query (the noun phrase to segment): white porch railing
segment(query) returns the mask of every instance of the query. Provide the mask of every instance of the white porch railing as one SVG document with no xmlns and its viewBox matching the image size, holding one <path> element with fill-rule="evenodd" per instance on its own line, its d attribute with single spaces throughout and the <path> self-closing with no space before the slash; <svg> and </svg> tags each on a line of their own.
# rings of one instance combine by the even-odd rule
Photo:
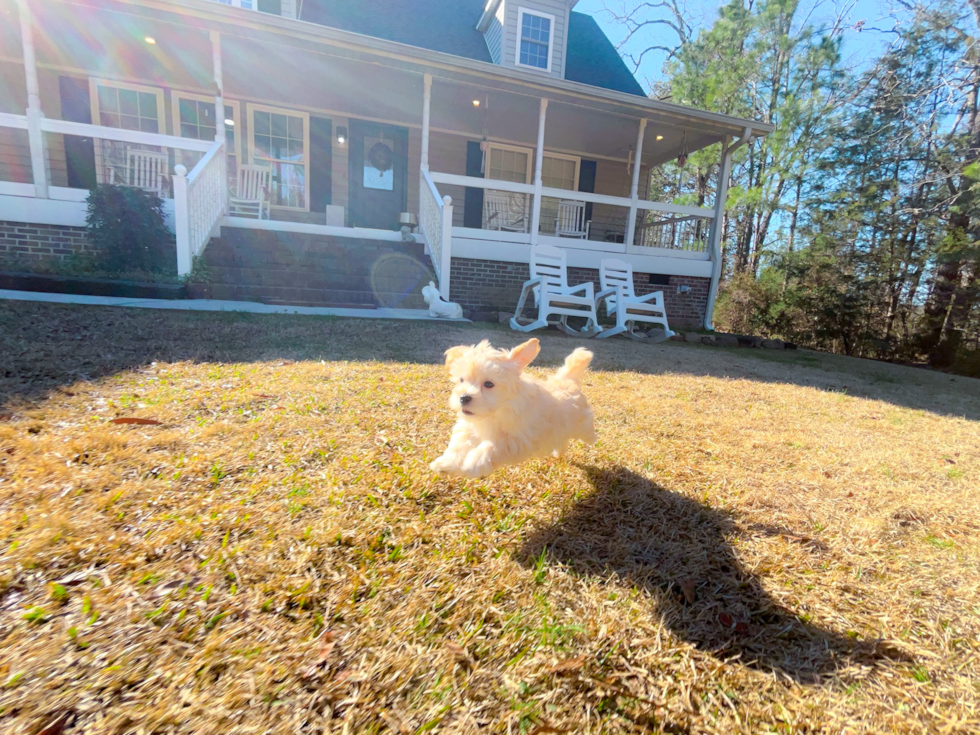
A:
<svg viewBox="0 0 980 735">
<path fill-rule="evenodd" d="M 426 249 L 432 261 L 439 283 L 440 293 L 444 299 L 449 300 L 450 294 L 450 278 L 452 247 L 452 231 L 453 211 L 452 200 L 450 196 L 441 197 L 438 190 L 428 172 L 422 168 L 420 172 L 420 227 L 426 243 Z"/>
<path fill-rule="evenodd" d="M 228 202 L 228 188 L 225 167 L 225 141 L 216 141 L 188 175 L 185 165 L 176 165 L 173 179 L 175 212 L 175 221 L 178 274 L 182 276 L 191 273 L 194 258 L 200 255 L 220 224 L 221 219 L 227 214 Z"/>
<path fill-rule="evenodd" d="M 694 215 L 689 216 L 638 222 L 636 232 L 636 246 L 643 247 L 682 251 L 689 253 L 708 253 L 709 245 L 708 241 L 712 218 Z"/>
<path fill-rule="evenodd" d="M 549 223 L 543 215 L 538 218 L 541 224 L 537 238 L 539 242 L 606 252 L 627 253 L 709 259 L 707 238 L 715 210 L 671 203 L 639 200 L 635 203 L 638 221 L 633 242 L 625 242 L 628 226 L 628 214 L 633 204 L 631 198 L 553 188 L 541 187 L 541 198 L 552 202 L 563 201 L 592 204 L 597 214 L 588 233 L 583 230 L 582 238 L 556 237 L 553 230 L 554 218 Z M 506 192 L 511 199 L 524 197 L 526 210 L 532 206 L 534 185 L 431 171 L 430 179 L 437 184 L 483 189 L 487 192 Z M 492 230 L 503 242 L 532 242 L 530 228 L 514 226 L 498 227 L 489 222 L 486 212 L 480 215 L 484 230 Z M 533 218 L 529 211 L 524 221 L 529 224 Z M 514 225 L 519 218 L 514 215 L 510 224 Z M 502 198 L 496 194 L 486 194 L 496 199 Z M 654 219 L 658 215 L 667 217 L 660 220 Z"/>
</svg>

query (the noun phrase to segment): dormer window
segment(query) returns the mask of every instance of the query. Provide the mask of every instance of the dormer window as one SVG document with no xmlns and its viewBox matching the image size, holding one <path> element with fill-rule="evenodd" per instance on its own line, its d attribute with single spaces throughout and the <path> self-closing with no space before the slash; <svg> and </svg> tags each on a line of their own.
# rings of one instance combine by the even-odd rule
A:
<svg viewBox="0 0 980 735">
<path fill-rule="evenodd" d="M 554 16 L 525 9 L 519 7 L 518 12 L 519 42 L 517 60 L 517 65 L 550 72 L 553 42 Z"/>
</svg>

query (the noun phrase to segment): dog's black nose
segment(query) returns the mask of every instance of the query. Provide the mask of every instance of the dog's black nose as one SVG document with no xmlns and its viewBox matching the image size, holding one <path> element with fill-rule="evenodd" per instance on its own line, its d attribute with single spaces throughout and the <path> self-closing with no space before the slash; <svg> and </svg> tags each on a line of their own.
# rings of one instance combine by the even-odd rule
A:
<svg viewBox="0 0 980 735">
<path fill-rule="evenodd" d="M 472 400 L 472 396 L 468 395 L 463 395 L 465 396 L 461 396 L 460 401 L 461 405 L 465 406 L 469 404 Z"/>
</svg>

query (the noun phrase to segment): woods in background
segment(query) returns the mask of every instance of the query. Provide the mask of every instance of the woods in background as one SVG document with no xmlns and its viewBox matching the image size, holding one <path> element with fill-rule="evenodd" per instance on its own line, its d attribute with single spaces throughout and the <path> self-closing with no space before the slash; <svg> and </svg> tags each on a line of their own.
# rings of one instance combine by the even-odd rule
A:
<svg viewBox="0 0 980 735">
<path fill-rule="evenodd" d="M 838 18 L 818 24 L 809 20 L 816 7 L 794 0 L 734 1 L 722 7 L 716 20 L 695 36 L 686 24 L 680 3 L 634 3 L 616 15 L 634 37 L 668 52 L 664 80 L 652 86 L 654 97 L 775 124 L 775 133 L 737 152 L 723 227 L 724 279 L 717 311 L 717 328 L 783 337 L 803 345 L 853 355 L 918 362 L 980 376 L 980 290 L 977 279 L 980 233 L 980 110 L 977 105 L 980 88 L 980 0 L 895 5 L 887 30 L 862 31 L 888 40 L 880 55 L 851 70 L 842 58 L 842 43 L 862 30 Z M 701 205 L 712 192 L 717 166 L 717 149 L 692 155 L 683 169 L 671 164 L 654 174 L 652 195 Z"/>
</svg>

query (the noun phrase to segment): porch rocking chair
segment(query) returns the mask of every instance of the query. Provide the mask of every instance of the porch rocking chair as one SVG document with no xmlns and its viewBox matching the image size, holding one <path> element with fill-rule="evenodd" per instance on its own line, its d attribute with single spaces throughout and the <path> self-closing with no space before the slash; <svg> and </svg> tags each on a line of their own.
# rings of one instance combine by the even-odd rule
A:
<svg viewBox="0 0 980 735">
<path fill-rule="evenodd" d="M 646 340 L 651 339 L 636 332 L 636 323 L 640 322 L 663 325 L 664 336 L 655 338 L 652 342 L 663 342 L 674 334 L 669 327 L 665 310 L 663 292 L 659 291 L 640 297 L 636 296 L 633 283 L 633 273 L 631 264 L 617 259 L 602 259 L 600 266 L 600 291 L 596 296 L 596 306 L 605 299 L 607 315 L 616 314 L 616 326 L 605 329 L 598 337 L 605 338 L 625 333 L 633 340 Z"/>
<path fill-rule="evenodd" d="M 548 245 L 538 245 L 531 248 L 530 267 L 531 278 L 523 284 L 521 295 L 514 316 L 510 321 L 511 328 L 517 331 L 528 332 L 547 326 L 549 316 L 559 316 L 558 328 L 565 333 L 575 336 L 594 337 L 602 331 L 597 318 L 597 302 L 594 297 L 594 285 L 590 283 L 568 286 L 566 255 L 564 250 Z M 522 325 L 518 320 L 522 313 L 529 293 L 533 293 L 538 312 L 538 319 L 527 325 Z M 579 331 L 568 326 L 567 321 L 570 316 L 587 318 L 586 325 Z"/>
<path fill-rule="evenodd" d="M 557 237 L 584 239 L 589 239 L 591 220 L 585 220 L 586 206 L 585 202 L 566 200 L 559 200 L 558 211 L 555 223 L 555 233 Z"/>
<path fill-rule="evenodd" d="M 484 213 L 485 229 L 490 230 L 524 233 L 528 231 L 527 220 L 527 201 L 525 195 L 495 190 L 484 190 Z"/>
<path fill-rule="evenodd" d="M 262 166 L 250 165 L 238 165 L 237 184 L 234 196 L 229 197 L 229 212 L 233 216 L 253 217 L 257 219 L 269 219 L 269 192 L 271 185 L 271 168 Z"/>
<path fill-rule="evenodd" d="M 164 198 L 168 195 L 166 183 L 169 162 L 167 154 L 158 152 L 139 149 L 126 149 L 126 186 L 143 189 Z M 109 165 L 107 169 L 107 183 L 113 186 L 116 182 L 116 169 Z"/>
</svg>

